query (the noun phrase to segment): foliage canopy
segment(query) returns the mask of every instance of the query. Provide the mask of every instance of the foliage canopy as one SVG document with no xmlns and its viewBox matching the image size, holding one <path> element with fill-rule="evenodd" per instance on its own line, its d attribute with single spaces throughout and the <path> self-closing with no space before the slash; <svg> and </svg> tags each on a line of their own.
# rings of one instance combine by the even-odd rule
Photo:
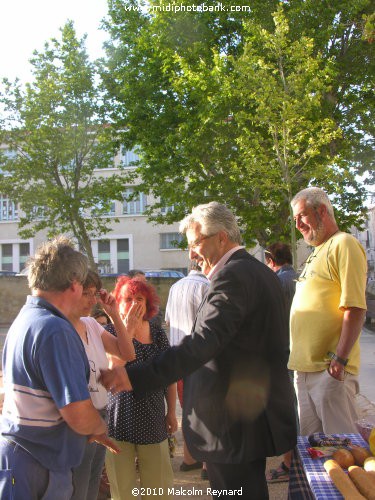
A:
<svg viewBox="0 0 375 500">
<path fill-rule="evenodd" d="M 69 21 L 61 30 L 61 39 L 53 39 L 45 44 L 44 51 L 40 53 L 35 51 L 31 61 L 35 81 L 22 87 L 19 81 L 11 82 L 4 79 L 0 101 L 4 109 L 1 122 L 0 141 L 7 148 L 0 157 L 1 166 L 0 189 L 11 199 L 20 203 L 22 211 L 19 227 L 21 237 L 31 237 L 39 230 L 48 229 L 48 236 L 61 232 L 72 233 L 94 264 L 89 237 L 108 232 L 109 223 L 113 220 L 107 217 L 112 201 L 122 198 L 123 180 L 121 176 L 104 176 L 99 178 L 94 176 L 94 169 L 107 167 L 112 164 L 117 147 L 112 128 L 108 126 L 109 118 L 108 108 L 95 65 L 89 61 L 84 44 L 85 36 L 81 41 L 77 39 L 73 23 Z"/>
<path fill-rule="evenodd" d="M 252 244 L 256 238 L 263 245 L 279 239 L 294 241 L 289 204 L 292 195 L 309 185 L 319 185 L 332 195 L 342 228 L 360 224 L 364 216 L 364 189 L 356 182 L 357 174 L 373 171 L 373 99 L 374 49 L 371 39 L 372 8 L 370 0 L 325 1 L 303 0 L 286 1 L 252 0 L 250 12 L 206 12 L 182 11 L 174 13 L 143 8 L 135 0 L 110 0 L 107 27 L 112 39 L 107 48 L 108 59 L 103 68 L 103 79 L 117 103 L 113 117 L 123 134 L 123 142 L 129 147 L 138 147 L 141 157 L 138 172 L 142 181 L 138 190 L 153 193 L 161 202 L 149 208 L 150 217 L 160 222 L 180 220 L 193 205 L 212 200 L 224 201 L 239 216 L 247 244 Z M 159 209 L 167 204 L 174 205 L 174 210 L 164 214 Z M 168 5 L 166 1 L 150 1 L 151 5 Z M 179 5 L 192 6 L 194 2 L 184 0 Z M 250 2 L 238 0 L 235 5 L 244 6 Z"/>
</svg>

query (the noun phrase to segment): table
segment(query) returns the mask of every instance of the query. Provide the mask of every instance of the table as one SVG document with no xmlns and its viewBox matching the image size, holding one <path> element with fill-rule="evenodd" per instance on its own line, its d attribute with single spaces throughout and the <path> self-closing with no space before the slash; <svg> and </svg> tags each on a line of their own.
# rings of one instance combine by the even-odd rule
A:
<svg viewBox="0 0 375 500">
<path fill-rule="evenodd" d="M 327 458 L 312 459 L 307 452 L 307 448 L 310 447 L 307 436 L 298 436 L 297 443 L 297 449 L 302 466 L 311 490 L 316 500 L 326 500 L 330 499 L 339 500 L 343 498 L 339 491 L 337 490 L 323 466 L 323 465 Z M 352 444 L 368 448 L 368 445 L 359 434 L 337 434 L 336 437 L 345 438 L 349 438 Z"/>
</svg>

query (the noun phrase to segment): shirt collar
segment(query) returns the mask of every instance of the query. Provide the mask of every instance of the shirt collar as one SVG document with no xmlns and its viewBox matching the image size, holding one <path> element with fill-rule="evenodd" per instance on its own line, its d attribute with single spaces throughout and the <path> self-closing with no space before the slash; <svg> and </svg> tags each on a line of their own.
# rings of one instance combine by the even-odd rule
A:
<svg viewBox="0 0 375 500">
<path fill-rule="evenodd" d="M 190 270 L 188 274 L 188 275 L 192 276 L 190 275 L 197 275 L 205 277 L 204 273 L 200 271 L 196 270 Z"/>
<path fill-rule="evenodd" d="M 55 316 L 59 316 L 64 319 L 70 322 L 66 316 L 57 308 L 43 297 L 35 295 L 28 295 L 26 301 L 27 304 L 36 307 L 40 307 L 51 311 Z"/>
<path fill-rule="evenodd" d="M 213 276 L 217 274 L 224 266 L 232 255 L 237 251 L 246 247 L 238 245 L 226 252 L 217 263 L 210 271 L 207 275 L 208 280 L 212 280 Z"/>
</svg>

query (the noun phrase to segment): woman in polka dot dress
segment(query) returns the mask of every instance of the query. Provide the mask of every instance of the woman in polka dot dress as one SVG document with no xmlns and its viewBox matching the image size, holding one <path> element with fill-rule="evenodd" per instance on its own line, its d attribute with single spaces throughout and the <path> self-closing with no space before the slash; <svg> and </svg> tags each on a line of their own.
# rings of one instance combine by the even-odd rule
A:
<svg viewBox="0 0 375 500">
<path fill-rule="evenodd" d="M 108 408 L 109 420 L 109 435 L 121 451 L 120 455 L 107 454 L 106 465 L 113 500 L 124 500 L 137 498 L 132 490 L 137 487 L 136 457 L 140 479 L 140 489 L 145 491 L 144 497 L 150 496 L 147 492 L 157 491 L 159 498 L 168 498 L 168 488 L 173 487 L 173 473 L 169 453 L 167 434 L 177 431 L 176 406 L 176 383 L 163 390 L 154 391 L 144 398 L 137 400 L 131 392 L 124 392 L 114 395 L 110 395 Z M 137 358 L 129 363 L 137 364 L 146 362 L 168 348 L 169 342 L 163 329 L 148 320 L 157 314 L 159 301 L 153 286 L 141 279 L 122 276 L 117 280 L 114 295 L 119 305 L 120 314 L 126 326 L 129 319 L 128 313 L 133 304 L 139 304 L 138 314 L 132 321 L 133 342 Z M 165 409 L 165 399 L 167 403 L 167 413 Z"/>
</svg>

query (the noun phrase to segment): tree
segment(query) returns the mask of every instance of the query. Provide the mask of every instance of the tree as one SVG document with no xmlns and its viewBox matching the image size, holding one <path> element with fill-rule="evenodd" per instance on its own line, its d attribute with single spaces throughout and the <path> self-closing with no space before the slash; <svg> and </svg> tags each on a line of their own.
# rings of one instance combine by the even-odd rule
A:
<svg viewBox="0 0 375 500">
<path fill-rule="evenodd" d="M 291 194 L 311 184 L 319 184 L 334 196 L 342 228 L 363 221 L 363 191 L 356 181 L 356 174 L 372 168 L 372 159 L 369 154 L 373 129 L 368 114 L 373 108 L 368 90 L 370 78 L 363 63 L 372 51 L 371 44 L 362 38 L 366 21 L 363 17 L 370 13 L 370 0 L 321 2 L 318 19 L 314 18 L 316 3 L 309 0 L 252 2 L 250 12 L 199 12 L 192 11 L 193 1 L 179 2 L 186 10 L 173 13 L 160 10 L 138 10 L 136 1 L 112 0 L 110 4 L 110 20 L 107 25 L 113 41 L 108 48 L 109 59 L 104 77 L 108 87 L 118 102 L 117 123 L 124 128 L 124 141 L 129 147 L 138 145 L 141 157 L 138 172 L 142 180 L 139 190 L 152 192 L 161 201 L 149 209 L 150 217 L 160 222 L 178 220 L 194 205 L 215 199 L 226 203 L 235 211 L 244 230 L 245 241 L 251 245 L 256 238 L 261 244 L 292 237 L 289 203 Z M 164 214 L 157 210 L 166 204 L 174 205 L 174 210 Z M 240 1 L 235 4 L 241 8 L 249 3 Z M 345 78 L 345 91 L 339 81 Z"/>
<path fill-rule="evenodd" d="M 30 237 L 40 230 L 47 229 L 49 236 L 62 231 L 73 234 L 94 265 L 90 241 L 91 236 L 108 232 L 108 224 L 114 220 L 107 217 L 111 203 L 116 199 L 122 199 L 123 179 L 120 175 L 96 178 L 93 174 L 95 168 L 106 168 L 113 165 L 114 154 L 118 145 L 112 128 L 108 126 L 108 110 L 94 64 L 89 62 L 83 39 L 77 39 L 73 23 L 69 21 L 61 30 L 61 40 L 54 39 L 45 44 L 44 53 L 35 52 L 31 61 L 35 81 L 22 88 L 19 82 L 3 81 L 4 90 L 0 96 L 0 101 L 4 109 L 1 121 L 0 141 L 8 150 L 0 158 L 1 165 L 0 190 L 21 205 L 22 213 L 19 225 L 19 232 L 22 237 Z"/>
<path fill-rule="evenodd" d="M 313 39 L 303 36 L 295 41 L 291 40 L 289 26 L 281 6 L 274 15 L 275 29 L 270 32 L 252 23 L 246 23 L 246 41 L 243 54 L 232 63 L 234 69 L 227 91 L 233 93 L 241 109 L 235 114 L 239 131 L 237 143 L 246 166 L 246 175 L 238 190 L 251 193 L 246 220 L 254 220 L 253 207 L 257 203 L 256 215 L 262 224 L 257 233 L 257 240 L 264 244 L 277 235 L 290 239 L 294 259 L 296 263 L 296 231 L 290 204 L 294 194 L 309 184 L 324 185 L 328 191 L 343 195 L 349 187 L 356 187 L 356 193 L 361 192 L 354 176 L 340 157 L 332 154 L 330 147 L 333 142 L 341 139 L 342 133 L 327 108 L 324 97 L 331 90 L 335 75 L 334 65 L 315 52 Z M 356 210 L 348 214 L 346 205 L 341 204 L 345 214 L 341 218 L 341 222 L 351 223 L 360 212 L 362 199 L 354 193 L 351 197 L 352 203 L 357 202 Z M 280 213 L 282 221 L 289 219 L 289 229 L 278 228 Z"/>
<path fill-rule="evenodd" d="M 335 78 L 332 82 L 331 88 L 324 98 L 330 107 L 331 115 L 343 132 L 341 138 L 332 142 L 331 149 L 333 154 L 339 155 L 341 163 L 361 174 L 366 172 L 369 176 L 369 183 L 374 183 L 374 120 L 375 102 L 374 95 L 375 49 L 373 42 L 375 36 L 374 25 L 375 14 L 373 0 L 326 0 L 319 2 L 312 0 L 288 1 L 287 14 L 294 37 L 298 38 L 303 34 L 313 37 L 315 42 L 315 51 L 320 51 L 325 59 L 331 59 L 335 67 Z M 341 196 L 339 192 L 337 199 Z"/>
</svg>

